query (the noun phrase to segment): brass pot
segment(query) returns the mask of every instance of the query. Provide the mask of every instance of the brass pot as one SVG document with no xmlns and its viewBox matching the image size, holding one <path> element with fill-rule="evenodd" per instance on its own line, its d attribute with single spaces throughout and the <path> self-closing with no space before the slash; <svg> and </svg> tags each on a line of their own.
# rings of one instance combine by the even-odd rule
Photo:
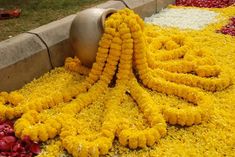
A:
<svg viewBox="0 0 235 157">
<path fill-rule="evenodd" d="M 91 67 L 95 60 L 98 47 L 99 40 L 100 40 L 104 30 L 104 24 L 105 20 L 108 16 L 117 11 L 114 9 L 105 9 L 95 8 L 91 8 L 89 9 L 88 9 L 78 13 L 77 15 L 74 19 L 71 26 L 70 33 L 70 41 L 75 52 L 75 56 L 77 56 L 80 60 L 82 64 L 86 66 Z"/>
</svg>

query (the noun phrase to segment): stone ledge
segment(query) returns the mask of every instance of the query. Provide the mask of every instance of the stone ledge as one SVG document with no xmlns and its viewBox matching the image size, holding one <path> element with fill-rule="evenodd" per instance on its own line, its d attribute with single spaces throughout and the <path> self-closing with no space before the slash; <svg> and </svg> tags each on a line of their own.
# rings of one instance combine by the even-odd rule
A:
<svg viewBox="0 0 235 157">
<path fill-rule="evenodd" d="M 146 17 L 150 16 L 155 13 L 156 13 L 157 9 L 157 0 L 121 0 L 127 7 L 133 10 L 143 18 Z"/>
<path fill-rule="evenodd" d="M 165 8 L 170 4 L 174 4 L 175 2 L 175 0 L 157 0 L 157 12 L 158 12 Z"/>
<path fill-rule="evenodd" d="M 69 42 L 69 32 L 72 21 L 76 15 L 74 14 L 71 15 L 66 17 L 60 20 L 55 21 L 37 28 L 29 31 L 29 33 L 32 33 L 37 35 L 44 41 L 47 46 L 49 50 L 51 62 L 52 62 L 52 66 L 55 67 L 62 66 L 66 57 L 72 56 L 74 55 L 73 52 L 72 48 Z"/>
<path fill-rule="evenodd" d="M 24 33 L 17 36 L 7 40 L 0 42 L 0 91 L 8 91 L 15 90 L 21 88 L 24 84 L 29 82 L 47 72 L 52 68 L 51 65 L 46 46 L 43 43 L 37 36 L 30 34 Z"/>
<path fill-rule="evenodd" d="M 118 10 L 125 8 L 126 8 L 125 4 L 121 1 L 117 1 L 111 0 L 112 1 L 108 1 L 104 3 L 100 4 L 94 7 L 97 8 L 101 8 L 105 9 L 110 8 L 114 8 Z"/>
</svg>

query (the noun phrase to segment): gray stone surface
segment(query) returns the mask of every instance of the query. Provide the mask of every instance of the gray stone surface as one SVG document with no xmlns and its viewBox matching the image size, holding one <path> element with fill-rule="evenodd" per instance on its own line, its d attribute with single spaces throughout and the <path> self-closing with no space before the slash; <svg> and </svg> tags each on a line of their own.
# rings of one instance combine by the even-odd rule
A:
<svg viewBox="0 0 235 157">
<path fill-rule="evenodd" d="M 99 8 L 101 8 L 105 9 L 109 8 L 113 8 L 118 9 L 116 10 L 122 9 L 126 7 L 124 3 L 122 1 L 118 1 L 110 0 L 112 1 L 108 1 L 104 3 L 100 4 L 94 7 Z"/>
<path fill-rule="evenodd" d="M 158 12 L 165 8 L 170 4 L 174 4 L 175 2 L 175 0 L 157 0 L 157 12 Z"/>
<path fill-rule="evenodd" d="M 60 20 L 55 21 L 37 28 L 28 32 L 36 34 L 45 42 L 49 50 L 52 66 L 55 67 L 62 66 L 66 57 L 73 56 L 74 54 L 71 46 L 69 40 L 69 32 L 72 21 L 74 19 L 75 15 L 75 14 L 68 16 Z"/>
<path fill-rule="evenodd" d="M 0 91 L 9 91 L 21 88 L 24 84 L 29 82 L 47 72 L 52 68 L 50 62 L 47 49 L 46 47 L 37 36 L 32 34 L 24 33 L 17 36 L 7 40 L 0 42 Z"/>
<path fill-rule="evenodd" d="M 143 18 L 146 17 L 150 16 L 156 12 L 157 8 L 157 0 L 122 0 L 127 7 L 133 10 Z"/>
</svg>

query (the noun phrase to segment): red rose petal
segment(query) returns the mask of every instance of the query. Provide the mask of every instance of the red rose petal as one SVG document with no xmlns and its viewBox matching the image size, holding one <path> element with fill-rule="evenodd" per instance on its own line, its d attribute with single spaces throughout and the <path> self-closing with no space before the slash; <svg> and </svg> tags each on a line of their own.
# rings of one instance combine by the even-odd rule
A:
<svg viewBox="0 0 235 157">
<path fill-rule="evenodd" d="M 8 145 L 5 141 L 1 140 L 0 141 L 0 151 L 9 151 L 11 148 L 12 147 Z"/>
<path fill-rule="evenodd" d="M 235 17 L 233 17 L 229 20 L 231 21 L 225 26 L 220 29 L 222 30 L 216 31 L 223 34 L 227 34 L 233 36 L 235 36 Z"/>
<path fill-rule="evenodd" d="M 7 157 L 5 156 L 12 157 L 32 157 L 34 153 L 35 155 L 40 153 L 41 152 L 39 144 L 34 142 L 27 136 L 24 137 L 23 140 L 17 139 L 14 134 L 13 124 L 14 123 L 10 121 L 4 122 L 0 121 L 0 157 Z"/>
<path fill-rule="evenodd" d="M 24 136 L 22 140 L 24 142 L 28 144 L 30 144 L 32 142 L 29 136 Z"/>
<path fill-rule="evenodd" d="M 35 143 L 33 143 L 32 145 L 31 143 L 30 150 L 31 152 L 35 154 L 39 154 L 41 152 L 39 144 Z"/>
<path fill-rule="evenodd" d="M 235 0 L 176 0 L 176 5 L 183 6 L 193 6 L 197 7 L 210 8 L 222 8 L 227 7 L 234 4 L 235 2 Z"/>
<path fill-rule="evenodd" d="M 13 136 L 6 136 L 1 139 L 7 143 L 7 144 L 11 144 L 16 142 L 16 138 Z"/>
</svg>

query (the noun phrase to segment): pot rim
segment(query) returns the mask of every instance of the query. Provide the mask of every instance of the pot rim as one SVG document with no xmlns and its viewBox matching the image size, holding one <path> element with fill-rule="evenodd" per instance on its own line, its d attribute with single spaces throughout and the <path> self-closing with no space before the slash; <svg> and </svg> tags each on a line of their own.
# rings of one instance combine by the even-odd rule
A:
<svg viewBox="0 0 235 157">
<path fill-rule="evenodd" d="M 113 14 L 111 13 L 116 13 L 117 11 L 117 9 L 113 8 L 104 9 L 106 10 L 103 14 L 102 12 L 101 19 L 101 24 L 104 30 L 105 25 L 105 21 L 108 15 Z"/>
</svg>

